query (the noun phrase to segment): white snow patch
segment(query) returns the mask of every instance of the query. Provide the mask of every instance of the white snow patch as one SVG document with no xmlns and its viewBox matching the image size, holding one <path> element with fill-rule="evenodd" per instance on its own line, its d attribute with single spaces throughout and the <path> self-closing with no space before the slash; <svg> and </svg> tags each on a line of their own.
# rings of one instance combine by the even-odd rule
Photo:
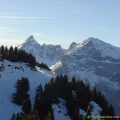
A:
<svg viewBox="0 0 120 120">
<path fill-rule="evenodd" d="M 79 110 L 80 116 L 84 119 L 85 119 L 87 114 L 83 109 L 81 109 Z"/>
<path fill-rule="evenodd" d="M 58 61 L 58 62 L 50 67 L 51 70 L 54 71 L 60 67 L 62 66 L 62 61 Z"/>
<path fill-rule="evenodd" d="M 77 95 L 75 91 L 73 90 L 72 89 L 72 94 L 75 99 Z"/>
<path fill-rule="evenodd" d="M 100 115 L 102 111 L 102 108 L 97 104 L 93 101 L 91 101 L 89 105 L 90 112 L 91 116 L 102 116 Z M 102 120 L 100 118 L 96 118 L 95 120 Z M 94 119 L 94 118 L 93 117 L 93 119 Z"/>
<path fill-rule="evenodd" d="M 54 73 L 47 71 L 38 70 L 38 69 L 35 71 L 32 70 L 23 63 L 14 63 L 4 60 L 6 61 L 0 62 L 0 66 L 4 66 L 0 72 L 0 120 L 10 120 L 10 117 L 11 119 L 13 113 L 16 113 L 21 111 L 21 108 L 17 106 L 11 102 L 12 100 L 12 95 L 15 91 L 15 87 L 16 83 L 17 80 L 23 78 L 21 77 L 25 77 L 29 79 L 30 87 L 30 92 L 29 90 L 30 96 L 32 103 L 34 102 L 35 92 L 36 87 L 40 84 L 43 86 L 45 85 L 45 83 L 49 82 L 49 81 L 54 74 Z"/>
<path fill-rule="evenodd" d="M 53 112 L 54 116 L 54 120 L 71 120 L 70 116 L 68 115 L 68 111 L 66 107 L 66 103 L 63 99 L 59 98 L 59 103 L 55 104 L 52 105 Z"/>
</svg>

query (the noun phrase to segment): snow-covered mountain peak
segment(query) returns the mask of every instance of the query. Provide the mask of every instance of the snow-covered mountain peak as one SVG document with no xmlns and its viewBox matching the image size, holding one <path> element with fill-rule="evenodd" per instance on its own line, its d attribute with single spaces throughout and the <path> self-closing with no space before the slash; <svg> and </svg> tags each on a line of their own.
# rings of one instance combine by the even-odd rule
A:
<svg viewBox="0 0 120 120">
<path fill-rule="evenodd" d="M 35 48 L 39 48 L 40 46 L 40 44 L 35 40 L 33 35 L 31 35 L 25 40 L 26 41 L 17 47 L 20 49 L 25 48 L 23 50 L 27 49 L 25 50 L 28 51 L 28 50 L 31 51 Z"/>
<path fill-rule="evenodd" d="M 34 41 L 34 37 L 35 36 L 31 35 L 27 38 L 27 41 Z"/>
<path fill-rule="evenodd" d="M 101 41 L 102 43 L 102 40 L 98 39 L 99 38 L 90 37 L 88 38 L 84 41 L 93 42 L 100 42 Z"/>
<path fill-rule="evenodd" d="M 41 45 L 36 41 L 32 35 L 31 36 L 27 38 L 27 39 L 19 48 L 26 51 L 27 52 L 32 54 L 36 58 L 37 62 L 41 62 L 45 63 L 50 66 L 54 64 L 62 58 L 63 55 L 64 57 L 65 50 L 59 45 L 49 45 L 45 44 Z"/>
<path fill-rule="evenodd" d="M 120 57 L 120 48 L 118 47 L 116 47 L 99 39 L 97 38 L 89 37 L 91 38 L 89 38 L 85 40 L 81 43 L 76 46 L 75 49 L 74 49 L 71 51 L 67 53 L 72 54 L 81 54 L 79 53 L 83 52 L 88 56 L 94 56 L 91 58 L 95 57 L 93 58 L 104 58 L 108 57 L 114 59 L 119 59 Z"/>
<path fill-rule="evenodd" d="M 70 77 L 75 76 L 79 79 L 84 81 L 85 83 L 90 85 L 90 87 L 96 86 L 98 90 L 99 90 L 105 95 L 107 100 L 112 104 L 114 105 L 116 113 L 120 111 L 119 103 L 120 97 L 118 97 L 118 94 L 120 94 L 120 68 L 120 48 L 114 46 L 110 44 L 96 38 L 91 38 L 91 37 L 79 44 L 73 49 L 67 52 L 63 59 L 56 64 L 53 69 L 57 74 L 66 74 Z M 108 93 L 107 95 L 108 91 L 112 91 L 110 92 L 111 94 L 109 95 Z M 111 95 L 115 97 L 111 98 Z"/>
<path fill-rule="evenodd" d="M 71 50 L 75 48 L 78 44 L 76 42 L 72 42 L 71 45 L 70 45 L 68 50 Z"/>
<path fill-rule="evenodd" d="M 33 50 L 39 48 L 40 46 L 40 44 L 34 39 L 33 35 L 31 35 L 25 40 L 26 41 L 17 48 L 21 48 L 20 49 L 24 48 L 24 50 L 32 52 Z"/>
<path fill-rule="evenodd" d="M 101 46 L 106 44 L 108 44 L 103 41 L 97 38 L 89 37 L 88 39 L 84 40 L 81 44 L 81 45 L 86 46 L 90 45 L 88 46 L 92 45 L 97 46 L 95 47 Z"/>
<path fill-rule="evenodd" d="M 30 35 L 26 40 L 24 44 L 25 44 L 25 43 L 30 45 L 39 44 L 36 40 L 35 40 L 33 35 Z"/>
<path fill-rule="evenodd" d="M 89 38 L 83 41 L 81 45 L 84 46 L 90 46 L 88 47 L 92 46 L 99 50 L 106 50 L 104 49 L 109 50 L 111 49 L 113 52 L 115 49 L 115 53 L 116 52 L 120 51 L 120 48 L 112 45 L 97 38 L 89 37 Z"/>
</svg>

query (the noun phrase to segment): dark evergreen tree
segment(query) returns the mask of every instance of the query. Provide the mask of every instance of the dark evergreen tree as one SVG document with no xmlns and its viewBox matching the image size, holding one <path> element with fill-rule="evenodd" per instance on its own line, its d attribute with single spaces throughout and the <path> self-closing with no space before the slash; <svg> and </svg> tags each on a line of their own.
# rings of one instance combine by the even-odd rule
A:
<svg viewBox="0 0 120 120">
<path fill-rule="evenodd" d="M 72 89 L 75 90 L 76 88 L 76 84 L 77 84 L 75 76 L 73 76 L 72 79 Z"/>
<path fill-rule="evenodd" d="M 35 100 L 34 107 L 34 111 L 37 112 L 38 112 L 39 118 L 42 119 L 44 118 L 45 114 L 46 114 L 44 109 L 46 109 L 44 105 L 46 105 L 44 103 L 45 101 L 43 97 L 43 89 L 41 85 L 39 85 L 36 90 Z"/>
<path fill-rule="evenodd" d="M 50 112 L 49 111 L 44 120 L 53 120 L 52 116 Z"/>
<path fill-rule="evenodd" d="M 36 90 L 35 101 L 34 106 L 34 110 L 32 110 L 30 100 L 23 96 L 24 100 L 20 100 L 23 101 L 22 104 L 23 114 L 27 116 L 29 116 L 31 113 L 36 114 L 36 112 L 40 120 L 49 120 L 54 119 L 53 117 L 52 104 L 55 103 L 59 102 L 58 98 L 63 98 L 66 102 L 66 106 L 68 110 L 68 114 L 70 115 L 71 119 L 72 120 L 81 120 L 83 119 L 79 112 L 80 109 L 83 109 L 87 114 L 86 118 L 83 118 L 87 120 L 92 118 L 88 118 L 88 114 L 90 117 L 92 109 L 87 109 L 90 107 L 88 107 L 91 101 L 93 101 L 97 103 L 102 109 L 102 113 L 99 113 L 104 116 L 114 115 L 114 111 L 112 105 L 109 105 L 105 98 L 100 92 L 95 89 L 97 88 L 93 88 L 93 90 L 90 89 L 89 85 L 85 85 L 82 81 L 76 81 L 74 77 L 72 81 L 68 81 L 68 77 L 66 75 L 62 76 L 62 75 L 60 76 L 55 77 L 57 78 L 52 78 L 50 82 L 45 85 L 44 90 L 41 85 L 38 86 Z M 23 91 L 27 91 L 29 90 L 24 88 L 26 88 L 23 84 L 27 84 L 25 83 L 23 83 L 21 84 L 20 80 L 18 81 L 19 85 L 15 85 L 18 90 L 14 96 L 15 99 L 13 99 L 19 103 L 19 99 L 17 99 L 22 94 L 18 94 L 19 92 L 18 91 L 22 91 L 21 88 L 22 85 L 24 89 Z M 17 118 L 18 118 L 19 118 L 24 115 L 19 115 L 18 113 Z M 74 96 L 73 94 L 73 90 L 75 94 Z M 23 120 L 22 117 L 20 120 Z M 18 97 L 16 97 L 17 95 Z M 14 117 L 15 119 L 15 116 Z"/>
<path fill-rule="evenodd" d="M 27 63 L 29 67 L 33 70 L 35 70 L 35 66 L 37 66 L 41 68 L 43 68 L 49 70 L 51 69 L 47 66 L 47 65 L 43 63 L 41 64 L 36 62 L 36 61 L 35 57 L 31 55 L 31 54 L 19 49 L 16 48 L 18 47 L 13 48 L 12 45 L 8 50 L 7 46 L 5 47 L 2 45 L 0 48 L 0 60 L 5 60 L 6 59 L 12 62 L 22 62 Z"/>
<path fill-rule="evenodd" d="M 27 78 L 22 78 L 22 79 L 17 81 L 16 86 L 16 91 L 13 95 L 12 98 L 12 102 L 20 106 L 24 104 L 25 102 L 25 101 L 29 100 L 29 93 L 28 95 L 29 87 L 29 82 Z"/>
<path fill-rule="evenodd" d="M 41 107 L 40 105 L 43 100 L 43 89 L 41 85 L 39 85 L 36 90 L 35 100 L 34 107 L 34 111 L 38 111 L 38 109 L 42 108 Z M 39 108 L 39 107 L 40 107 L 41 108 Z"/>
<path fill-rule="evenodd" d="M 115 115 L 114 110 L 112 105 L 110 104 L 109 110 L 109 114 L 112 116 L 114 116 Z"/>
<path fill-rule="evenodd" d="M 28 100 L 25 100 L 22 106 L 23 113 L 28 114 L 32 111 L 32 107 L 30 99 L 26 99 Z"/>
<path fill-rule="evenodd" d="M 0 49 L 0 55 L 2 61 L 4 58 L 4 46 L 2 45 Z"/>
<path fill-rule="evenodd" d="M 0 49 L 0 53 L 3 54 L 4 52 L 4 46 L 2 45 Z"/>
<path fill-rule="evenodd" d="M 8 60 L 13 61 L 13 56 L 14 56 L 13 52 L 13 48 L 12 45 L 9 49 L 8 54 Z"/>
<path fill-rule="evenodd" d="M 36 65 L 37 66 L 41 68 L 43 68 L 49 70 L 51 69 L 47 66 L 47 65 L 43 63 L 41 64 L 37 62 Z"/>
<path fill-rule="evenodd" d="M 9 54 L 7 46 L 6 46 L 4 51 L 3 58 L 6 59 L 8 58 L 8 54 Z"/>
<path fill-rule="evenodd" d="M 13 61 L 18 61 L 18 50 L 16 46 L 13 51 Z"/>
<path fill-rule="evenodd" d="M 12 120 L 17 120 L 17 117 L 14 113 L 11 119 Z"/>
<path fill-rule="evenodd" d="M 24 114 L 12 115 L 14 116 L 10 119 L 13 120 L 40 120 L 38 114 L 39 113 L 34 113 L 32 112 L 28 114 Z"/>
</svg>

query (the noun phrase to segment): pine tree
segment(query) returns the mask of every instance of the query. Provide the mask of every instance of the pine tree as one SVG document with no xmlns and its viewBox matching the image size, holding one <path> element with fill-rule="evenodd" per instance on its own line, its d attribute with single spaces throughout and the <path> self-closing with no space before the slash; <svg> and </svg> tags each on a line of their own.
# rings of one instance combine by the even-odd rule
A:
<svg viewBox="0 0 120 120">
<path fill-rule="evenodd" d="M 36 90 L 35 100 L 34 107 L 34 111 L 37 111 L 39 109 L 40 105 L 40 101 L 42 101 L 43 97 L 43 89 L 41 85 L 39 85 Z"/>
<path fill-rule="evenodd" d="M 74 75 L 72 78 L 72 89 L 75 90 L 76 88 L 76 79 Z"/>
<path fill-rule="evenodd" d="M 109 115 L 115 116 L 113 115 L 115 115 L 113 106 L 110 104 L 109 111 Z"/>
<path fill-rule="evenodd" d="M 20 106 L 23 105 L 23 104 L 25 101 L 30 99 L 29 96 L 28 92 L 29 90 L 29 83 L 27 78 L 22 78 L 22 79 L 17 81 L 16 86 L 16 93 L 14 93 L 12 99 L 13 99 L 12 102 Z"/>
<path fill-rule="evenodd" d="M 24 102 L 22 107 L 23 113 L 28 114 L 32 111 L 32 108 L 30 99 L 28 99 L 25 101 Z"/>
<path fill-rule="evenodd" d="M 39 118 L 43 118 L 44 116 L 44 107 L 46 107 L 42 104 L 44 103 L 43 100 L 43 89 L 41 85 L 39 85 L 36 90 L 35 100 L 34 107 L 34 112 L 38 111 L 36 112 L 38 112 Z"/>
<path fill-rule="evenodd" d="M 51 113 L 49 111 L 48 114 L 46 116 L 44 120 L 53 120 L 52 117 Z"/>
<path fill-rule="evenodd" d="M 8 49 L 6 45 L 4 52 L 4 59 L 8 59 L 8 52 L 9 54 Z"/>
<path fill-rule="evenodd" d="M 4 48 L 3 44 L 0 48 L 0 53 L 3 54 L 4 52 Z"/>
<path fill-rule="evenodd" d="M 9 51 L 8 60 L 13 61 L 13 56 L 14 56 L 13 52 L 13 48 L 12 45 L 9 49 Z"/>
<path fill-rule="evenodd" d="M 4 58 L 4 47 L 3 44 L 0 48 L 0 52 L 1 60 L 5 59 Z"/>
<path fill-rule="evenodd" d="M 18 50 L 16 46 L 13 51 L 13 61 L 18 61 Z"/>
<path fill-rule="evenodd" d="M 72 81 L 68 81 L 68 77 L 66 75 L 62 76 L 63 75 L 59 76 L 55 77 L 57 78 L 52 78 L 50 82 L 45 85 L 44 90 L 41 85 L 38 86 L 36 90 L 35 101 L 34 105 L 34 109 L 32 111 L 30 100 L 28 96 L 26 98 L 26 94 L 29 89 L 29 86 L 27 82 L 19 80 L 18 81 L 16 85 L 16 92 L 13 97 L 15 103 L 22 101 L 22 106 L 23 114 L 26 114 L 24 115 L 17 115 L 16 120 L 32 120 L 30 119 L 35 120 L 34 119 L 33 115 L 37 115 L 38 119 L 41 120 L 52 120 L 53 118 L 52 104 L 55 103 L 57 103 L 58 98 L 63 98 L 66 102 L 66 106 L 68 110 L 68 114 L 69 114 L 72 120 L 80 120 L 82 119 L 79 112 L 79 109 L 83 109 L 87 113 L 86 120 L 90 120 L 92 118 L 88 118 L 91 113 L 91 109 L 88 109 L 88 106 L 91 100 L 92 101 L 96 102 L 102 109 L 102 113 L 100 114 L 104 116 L 107 115 L 114 115 L 114 111 L 112 105 L 109 106 L 109 105 L 104 96 L 94 88 L 92 91 L 89 86 L 90 85 L 86 85 L 81 81 L 76 81 L 74 78 Z M 72 91 L 73 90 L 74 90 L 76 94 L 77 95 L 73 96 Z M 20 91 L 23 91 L 21 92 L 25 94 L 23 96 Z M 21 95 L 23 99 L 25 100 L 21 99 Z M 15 119 L 15 116 L 12 117 Z"/>
<path fill-rule="evenodd" d="M 12 120 L 40 120 L 38 114 L 38 113 L 31 112 L 28 114 L 20 114 L 14 115 L 14 113 L 11 119 Z"/>
<path fill-rule="evenodd" d="M 17 117 L 14 113 L 11 119 L 12 120 L 17 120 Z"/>
<path fill-rule="evenodd" d="M 38 114 L 36 113 L 31 113 L 24 115 L 21 120 L 40 120 Z"/>
</svg>

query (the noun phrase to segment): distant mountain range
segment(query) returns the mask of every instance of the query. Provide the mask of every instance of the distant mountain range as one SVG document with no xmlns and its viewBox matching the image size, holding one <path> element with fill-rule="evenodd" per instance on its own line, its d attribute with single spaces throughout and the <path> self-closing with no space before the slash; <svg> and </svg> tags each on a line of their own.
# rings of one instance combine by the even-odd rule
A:
<svg viewBox="0 0 120 120">
<path fill-rule="evenodd" d="M 47 45 L 45 44 L 41 45 L 36 41 L 32 35 L 31 36 L 27 38 L 27 39 L 23 44 L 19 46 L 19 48 L 24 50 L 29 53 L 30 53 L 34 56 L 35 56 L 37 61 L 40 62 L 42 62 L 48 64 L 50 66 L 54 64 L 59 60 L 65 55 L 66 50 L 65 50 L 59 45 Z"/>
<path fill-rule="evenodd" d="M 116 113 L 120 113 L 120 103 L 119 105 L 120 97 L 120 48 L 114 46 L 110 44 L 106 43 L 101 40 L 94 38 L 91 37 L 81 43 L 77 43 L 73 42 L 68 49 L 64 49 L 59 45 L 47 45 L 45 44 L 41 45 L 36 41 L 32 35 L 31 35 L 25 42 L 18 47 L 23 50 L 24 50 L 29 53 L 30 53 L 37 58 L 35 59 L 39 62 L 47 63 L 56 74 L 67 74 L 70 78 L 74 76 L 82 80 L 87 84 L 89 84 L 91 88 L 95 86 L 99 90 L 105 95 L 108 101 L 114 105 Z"/>
</svg>

